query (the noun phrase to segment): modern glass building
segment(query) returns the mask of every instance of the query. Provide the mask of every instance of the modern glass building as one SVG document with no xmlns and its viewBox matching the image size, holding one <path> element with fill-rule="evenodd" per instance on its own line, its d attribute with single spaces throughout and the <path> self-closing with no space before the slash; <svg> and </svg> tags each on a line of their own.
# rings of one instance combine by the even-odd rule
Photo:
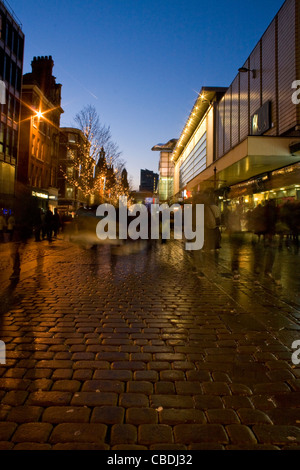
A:
<svg viewBox="0 0 300 470">
<path fill-rule="evenodd" d="M 202 88 L 172 155 L 175 166 L 174 177 L 174 192 L 177 196 L 209 188 L 215 190 L 221 199 L 245 205 L 245 209 L 253 207 L 266 199 L 276 199 L 278 204 L 291 200 L 299 199 L 300 181 L 300 4 L 298 0 L 286 0 L 277 14 L 244 63 L 237 64 L 235 77 L 229 87 L 222 89 Z"/>
<path fill-rule="evenodd" d="M 16 16 L 4 2 L 0 1 L 0 116 L 0 208 L 7 210 L 12 208 L 14 201 L 16 172 L 18 161 L 18 151 L 20 108 L 21 89 L 23 65 L 24 35 L 21 28 L 21 24 Z"/>
<path fill-rule="evenodd" d="M 159 177 L 158 190 L 159 202 L 166 202 L 170 200 L 173 196 L 174 188 L 174 164 L 171 158 L 171 155 L 178 139 L 172 139 L 164 144 L 158 144 L 154 146 L 151 150 L 160 152 L 159 167 Z"/>
</svg>

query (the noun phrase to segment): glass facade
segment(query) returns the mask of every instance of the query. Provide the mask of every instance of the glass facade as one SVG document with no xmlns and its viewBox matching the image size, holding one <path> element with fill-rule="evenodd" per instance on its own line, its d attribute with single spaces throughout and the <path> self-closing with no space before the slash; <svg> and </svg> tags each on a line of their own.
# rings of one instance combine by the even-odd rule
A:
<svg viewBox="0 0 300 470">
<path fill-rule="evenodd" d="M 206 168 L 206 132 L 205 132 L 195 146 L 190 152 L 180 167 L 179 174 L 179 183 L 181 188 L 183 187 L 196 176 Z"/>
</svg>

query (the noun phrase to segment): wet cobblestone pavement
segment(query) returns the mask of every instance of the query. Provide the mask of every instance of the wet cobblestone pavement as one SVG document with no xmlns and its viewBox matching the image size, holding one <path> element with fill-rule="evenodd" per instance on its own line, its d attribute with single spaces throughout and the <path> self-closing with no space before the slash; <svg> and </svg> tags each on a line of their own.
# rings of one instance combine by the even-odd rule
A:
<svg viewBox="0 0 300 470">
<path fill-rule="evenodd" d="M 251 271 L 246 254 L 252 250 L 246 245 L 239 279 L 234 281 L 230 269 L 230 251 L 226 242 L 218 254 L 185 252 L 183 243 L 176 241 L 154 245 L 151 249 L 137 243 L 131 245 L 136 251 L 124 254 L 107 246 L 86 250 L 63 240 L 58 240 L 51 245 L 46 243 L 32 244 L 26 248 L 19 282 L 9 283 L 9 261 L 5 251 L 1 251 L 2 268 L 0 275 L 2 279 L 0 337 L 6 344 L 6 365 L 0 365 L 0 449 L 69 449 L 129 450 L 266 449 L 300 449 L 300 368 L 292 363 L 292 341 L 300 339 L 299 303 L 296 262 L 299 255 L 285 251 L 277 256 L 290 257 L 290 271 L 282 270 L 282 286 Z"/>
</svg>

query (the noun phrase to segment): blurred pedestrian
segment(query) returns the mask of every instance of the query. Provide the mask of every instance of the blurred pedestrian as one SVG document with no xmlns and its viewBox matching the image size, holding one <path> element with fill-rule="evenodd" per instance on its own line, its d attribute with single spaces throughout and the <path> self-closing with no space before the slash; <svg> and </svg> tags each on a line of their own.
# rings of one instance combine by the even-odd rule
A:
<svg viewBox="0 0 300 470">
<path fill-rule="evenodd" d="M 240 251 L 243 244 L 243 237 L 241 221 L 241 215 L 240 210 L 236 208 L 235 210 L 230 210 L 227 215 L 227 224 L 226 229 L 228 233 L 231 253 L 231 268 L 234 280 L 238 280 L 240 276 L 239 268 L 240 262 Z"/>
<path fill-rule="evenodd" d="M 8 218 L 7 223 L 7 231 L 9 235 L 9 241 L 11 241 L 13 240 L 13 236 L 16 222 L 15 219 L 14 214 L 12 211 Z"/>
<path fill-rule="evenodd" d="M 61 226 L 61 219 L 57 208 L 54 209 L 53 222 L 53 228 L 54 238 L 57 238 L 58 233 Z"/>
<path fill-rule="evenodd" d="M 42 220 L 42 210 L 41 208 L 37 208 L 35 212 L 33 223 L 35 241 L 41 241 Z"/>
<path fill-rule="evenodd" d="M 7 225 L 6 220 L 2 209 L 0 212 L 0 242 L 4 242 L 4 233 L 6 229 Z"/>
<path fill-rule="evenodd" d="M 45 215 L 45 227 L 47 239 L 50 243 L 52 241 L 53 223 L 53 213 L 50 209 L 48 206 Z"/>
</svg>

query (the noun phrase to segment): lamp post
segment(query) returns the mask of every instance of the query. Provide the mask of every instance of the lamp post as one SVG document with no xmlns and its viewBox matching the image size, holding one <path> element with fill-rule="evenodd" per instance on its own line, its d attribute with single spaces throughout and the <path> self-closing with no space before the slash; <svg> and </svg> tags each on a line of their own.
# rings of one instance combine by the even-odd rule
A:
<svg viewBox="0 0 300 470">
<path fill-rule="evenodd" d="M 252 72 L 252 78 L 255 79 L 256 77 L 256 71 L 257 73 L 256 69 L 251 69 L 244 67 L 242 67 L 237 70 L 241 73 Z"/>
</svg>

